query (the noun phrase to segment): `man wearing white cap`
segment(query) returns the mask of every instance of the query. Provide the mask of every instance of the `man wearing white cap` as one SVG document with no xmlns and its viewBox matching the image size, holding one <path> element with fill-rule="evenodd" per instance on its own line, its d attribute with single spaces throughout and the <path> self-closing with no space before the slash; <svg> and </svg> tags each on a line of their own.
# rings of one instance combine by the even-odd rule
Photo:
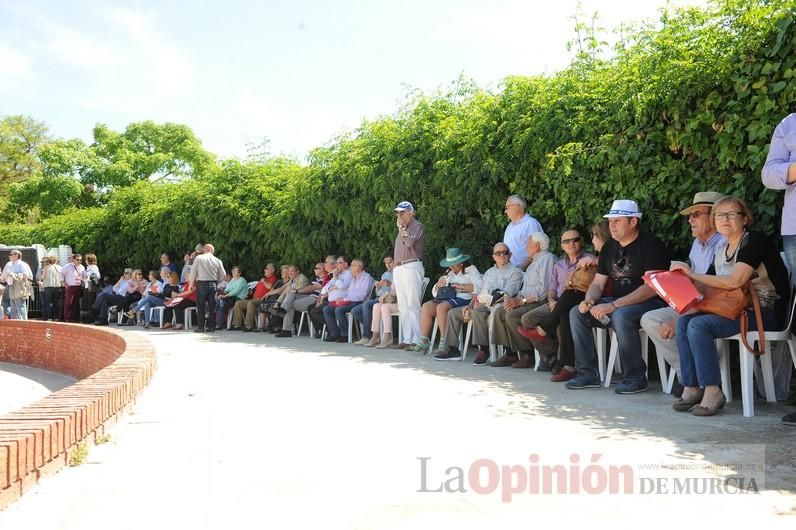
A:
<svg viewBox="0 0 796 530">
<path fill-rule="evenodd" d="M 723 195 L 716 192 L 709 191 L 696 193 L 691 205 L 681 211 L 681 215 L 686 216 L 694 238 L 689 256 L 691 269 L 700 274 L 715 274 L 713 263 L 717 246 L 724 241 L 724 237 L 717 232 L 711 217 L 712 206 Z M 675 339 L 675 323 L 678 313 L 669 306 L 647 312 L 642 316 L 641 326 L 656 346 L 656 354 L 662 356 L 672 367 L 679 376 L 680 372 L 679 356 Z"/>
<path fill-rule="evenodd" d="M 636 202 L 631 200 L 615 200 L 610 210 L 604 217 L 608 219 L 612 240 L 607 242 L 600 253 L 596 275 L 586 294 L 583 302 L 570 311 L 570 320 L 575 347 L 577 376 L 566 383 L 568 389 L 596 388 L 601 385 L 598 368 L 592 327 L 599 326 L 601 321 L 613 329 L 624 374 L 624 380 L 615 386 L 615 392 L 621 394 L 632 394 L 647 390 L 646 366 L 641 356 L 640 319 L 644 313 L 664 306 L 664 302 L 644 282 L 642 277 L 648 271 L 668 269 L 670 264 L 669 252 L 662 241 L 654 235 L 640 231 L 639 223 L 642 215 Z M 604 297 L 602 293 L 610 280 L 611 297 Z"/>
<path fill-rule="evenodd" d="M 394 210 L 397 220 L 398 233 L 395 242 L 393 259 L 394 263 L 393 276 L 401 323 L 398 348 L 405 349 L 413 347 L 420 340 L 420 315 L 422 296 L 421 290 L 424 274 L 423 258 L 425 234 L 424 227 L 415 217 L 415 208 L 409 201 L 400 201 Z"/>
</svg>

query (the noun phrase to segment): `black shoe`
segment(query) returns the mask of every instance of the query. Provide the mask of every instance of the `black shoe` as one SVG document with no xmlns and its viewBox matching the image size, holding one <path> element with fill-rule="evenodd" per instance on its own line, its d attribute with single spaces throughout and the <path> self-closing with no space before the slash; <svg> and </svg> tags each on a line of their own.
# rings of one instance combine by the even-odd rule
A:
<svg viewBox="0 0 796 530">
<path fill-rule="evenodd" d="M 348 341 L 348 337 L 346 336 L 339 336 L 336 341 L 336 342 L 341 343 L 347 343 Z"/>
<path fill-rule="evenodd" d="M 326 342 L 337 342 L 337 341 L 339 337 L 337 336 L 335 336 L 327 335 L 326 338 L 322 339 Z"/>
<path fill-rule="evenodd" d="M 242 328 L 240 327 L 230 327 L 229 329 L 232 331 L 242 331 Z"/>
<path fill-rule="evenodd" d="M 275 337 L 280 338 L 288 338 L 292 336 L 291 332 L 287 330 L 281 330 L 275 334 Z"/>
<path fill-rule="evenodd" d="M 205 329 L 206 334 L 207 333 L 211 333 L 215 332 L 215 328 L 211 328 L 213 327 Z"/>
<path fill-rule="evenodd" d="M 248 328 L 244 327 L 243 329 L 242 327 L 242 331 L 247 332 L 251 332 L 253 331 L 252 328 Z"/>
<path fill-rule="evenodd" d="M 435 360 L 446 361 L 459 361 L 462 359 L 462 355 L 461 351 L 456 348 L 452 347 L 443 352 L 435 354 L 434 357 Z"/>
</svg>

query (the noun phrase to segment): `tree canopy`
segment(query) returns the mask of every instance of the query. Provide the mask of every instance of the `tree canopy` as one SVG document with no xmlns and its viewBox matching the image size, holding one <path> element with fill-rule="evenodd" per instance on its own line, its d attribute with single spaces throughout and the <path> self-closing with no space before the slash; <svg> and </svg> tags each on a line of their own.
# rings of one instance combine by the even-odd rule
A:
<svg viewBox="0 0 796 530">
<path fill-rule="evenodd" d="M 59 193 L 36 179 L 18 191 L 17 206 L 38 196 L 42 222 L 29 226 L 17 224 L 0 225 L 0 240 L 51 245 L 69 243 L 82 251 L 95 251 L 111 265 L 144 264 L 164 250 L 179 251 L 203 239 L 216 243 L 221 257 L 258 272 L 266 259 L 309 265 L 328 252 L 342 252 L 374 262 L 391 248 L 394 234 L 393 206 L 400 200 L 411 199 L 428 231 L 426 266 L 430 274 L 446 246 L 463 247 L 481 267 L 488 267 L 490 246 L 501 237 L 506 221 L 502 208 L 506 195 L 517 193 L 527 196 L 530 211 L 553 237 L 568 227 L 587 229 L 617 197 L 636 199 L 644 212 L 643 227 L 660 235 L 673 249 L 684 255 L 691 238 L 679 211 L 697 191 L 713 190 L 746 198 L 756 211 L 757 229 L 776 235 L 782 197 L 762 186 L 760 174 L 773 128 L 795 106 L 796 36 L 792 29 L 796 11 L 795 0 L 720 0 L 706 8 L 666 9 L 657 23 L 623 29 L 622 38 L 609 54 L 593 25 L 579 24 L 572 42 L 573 63 L 553 76 L 507 77 L 496 91 L 486 90 L 463 78 L 432 94 L 413 93 L 395 113 L 374 119 L 312 151 L 306 166 L 278 156 L 216 162 L 186 126 L 142 122 L 116 133 L 98 124 L 91 146 L 70 140 L 41 141 L 35 146 L 31 174 L 41 179 L 74 178 L 83 188 L 65 186 Z"/>
</svg>

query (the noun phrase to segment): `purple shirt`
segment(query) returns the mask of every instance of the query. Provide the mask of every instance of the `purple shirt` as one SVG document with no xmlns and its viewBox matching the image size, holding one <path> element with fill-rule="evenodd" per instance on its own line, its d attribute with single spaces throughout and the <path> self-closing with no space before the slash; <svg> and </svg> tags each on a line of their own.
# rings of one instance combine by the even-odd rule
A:
<svg viewBox="0 0 796 530">
<path fill-rule="evenodd" d="M 775 129 L 771 142 L 767 158 L 761 173 L 763 183 L 767 188 L 775 190 L 785 190 L 785 196 L 782 214 L 781 235 L 796 235 L 796 183 L 787 184 L 787 175 L 789 166 L 796 162 L 796 112 L 784 118 Z"/>
<path fill-rule="evenodd" d="M 82 274 L 85 270 L 82 264 L 75 266 L 74 262 L 69 262 L 61 268 L 60 276 L 66 286 L 81 286 Z"/>
<path fill-rule="evenodd" d="M 349 286 L 345 299 L 351 302 L 362 302 L 369 298 L 375 282 L 369 273 L 362 271 L 357 277 L 353 277 Z"/>
<path fill-rule="evenodd" d="M 580 252 L 574 262 L 571 264 L 567 256 L 555 262 L 551 276 L 550 284 L 548 289 L 556 291 L 556 296 L 560 297 L 567 285 L 567 280 L 573 271 L 576 269 L 577 263 L 582 257 L 595 257 L 588 253 Z"/>
</svg>

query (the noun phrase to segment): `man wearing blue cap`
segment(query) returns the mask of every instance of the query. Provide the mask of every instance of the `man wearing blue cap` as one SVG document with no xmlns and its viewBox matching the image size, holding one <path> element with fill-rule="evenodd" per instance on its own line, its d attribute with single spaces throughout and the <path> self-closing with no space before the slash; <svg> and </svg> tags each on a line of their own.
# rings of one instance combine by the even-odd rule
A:
<svg viewBox="0 0 796 530">
<path fill-rule="evenodd" d="M 409 349 L 419 342 L 420 336 L 420 314 L 422 298 L 421 288 L 424 276 L 423 256 L 425 235 L 424 226 L 416 220 L 414 206 L 408 201 L 400 201 L 394 210 L 398 232 L 395 242 L 393 259 L 394 263 L 393 275 L 401 325 L 399 332 L 399 349 Z"/>
</svg>

